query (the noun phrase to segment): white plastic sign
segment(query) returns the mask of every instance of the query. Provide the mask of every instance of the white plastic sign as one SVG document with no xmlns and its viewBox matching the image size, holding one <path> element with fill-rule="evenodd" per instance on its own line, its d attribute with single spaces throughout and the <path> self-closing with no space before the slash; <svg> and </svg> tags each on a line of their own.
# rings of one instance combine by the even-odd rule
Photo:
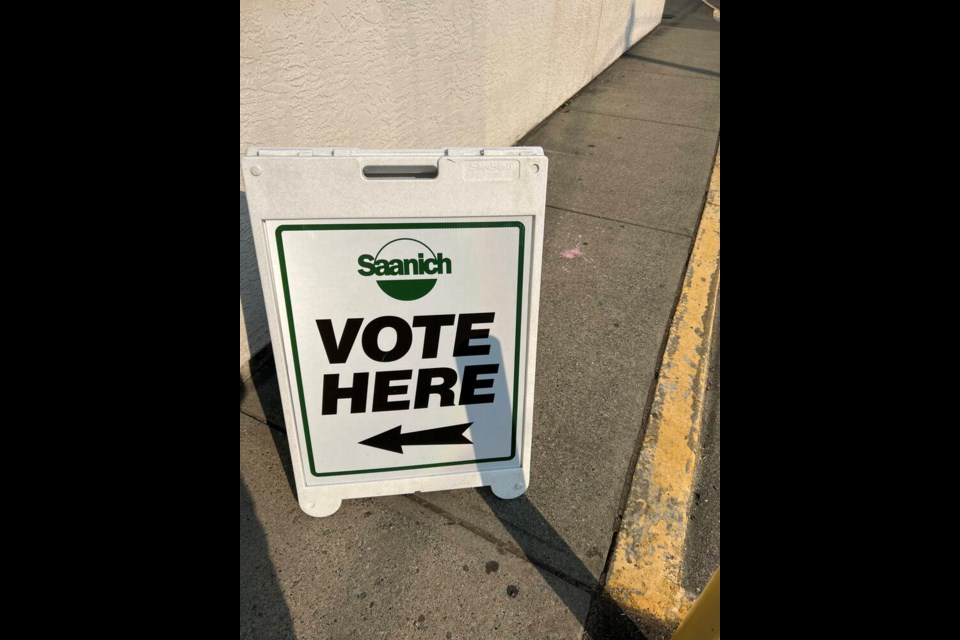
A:
<svg viewBox="0 0 960 640">
<path fill-rule="evenodd" d="M 530 479 L 534 377 L 547 161 L 540 148 L 499 148 L 391 152 L 347 149 L 249 149 L 242 163 L 300 503 L 305 512 L 320 517 L 337 511 L 342 499 L 485 486 L 507 499 L 524 494 Z"/>
</svg>

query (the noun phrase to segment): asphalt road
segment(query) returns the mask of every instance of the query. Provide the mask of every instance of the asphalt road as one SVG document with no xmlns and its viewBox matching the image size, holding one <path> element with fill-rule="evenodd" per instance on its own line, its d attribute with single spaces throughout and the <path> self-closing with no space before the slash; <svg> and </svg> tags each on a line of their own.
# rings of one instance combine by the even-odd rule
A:
<svg viewBox="0 0 960 640">
<path fill-rule="evenodd" d="M 691 510 L 691 522 L 688 537 L 684 583 L 685 588 L 694 592 L 701 592 L 720 564 L 720 415 L 720 380 L 720 309 L 718 309 L 715 330 L 714 345 L 709 377 L 699 475 L 694 494 L 695 501 Z"/>
</svg>

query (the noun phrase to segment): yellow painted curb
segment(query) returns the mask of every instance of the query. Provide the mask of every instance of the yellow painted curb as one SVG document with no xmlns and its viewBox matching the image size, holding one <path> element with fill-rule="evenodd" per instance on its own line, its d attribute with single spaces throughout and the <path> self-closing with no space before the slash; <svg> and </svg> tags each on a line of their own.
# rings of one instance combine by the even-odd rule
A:
<svg viewBox="0 0 960 640">
<path fill-rule="evenodd" d="M 643 617 L 652 617 L 667 625 L 678 625 L 691 606 L 695 594 L 688 594 L 681 585 L 690 507 L 700 449 L 703 410 L 720 279 L 720 154 L 718 150 L 707 199 L 679 301 L 673 320 L 648 427 L 606 585 L 609 596 L 623 609 Z"/>
</svg>

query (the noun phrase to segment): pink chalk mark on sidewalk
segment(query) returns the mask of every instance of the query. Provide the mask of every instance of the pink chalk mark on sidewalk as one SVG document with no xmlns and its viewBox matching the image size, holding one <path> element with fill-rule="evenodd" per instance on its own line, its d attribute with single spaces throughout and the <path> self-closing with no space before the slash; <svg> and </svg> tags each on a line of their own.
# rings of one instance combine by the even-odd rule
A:
<svg viewBox="0 0 960 640">
<path fill-rule="evenodd" d="M 578 246 L 568 250 L 561 252 L 561 256 L 566 259 L 574 259 L 582 257 L 583 253 L 581 248 L 578 244 Z"/>
</svg>

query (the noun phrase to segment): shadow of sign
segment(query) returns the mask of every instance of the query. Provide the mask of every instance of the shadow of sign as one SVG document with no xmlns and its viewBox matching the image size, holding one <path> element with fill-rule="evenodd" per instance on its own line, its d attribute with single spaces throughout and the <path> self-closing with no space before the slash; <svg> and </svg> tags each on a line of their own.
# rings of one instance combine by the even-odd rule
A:
<svg viewBox="0 0 960 640">
<path fill-rule="evenodd" d="M 505 529 L 512 535 L 516 547 L 510 551 L 526 560 L 538 570 L 548 583 L 557 578 L 592 596 L 594 616 L 590 616 L 590 610 L 586 610 L 571 590 L 556 589 L 555 594 L 584 625 L 591 637 L 630 640 L 644 638 L 637 626 L 614 602 L 604 596 L 600 582 L 590 577 L 592 571 L 581 562 L 576 552 L 543 515 L 527 494 L 512 500 L 503 500 L 495 496 L 488 485 L 476 490 Z M 458 358 L 457 363 L 461 380 L 466 367 L 480 359 L 498 364 L 500 373 L 494 376 L 488 393 L 495 399 L 492 403 L 468 405 L 468 419 L 473 425 L 471 432 L 475 434 L 497 421 L 503 424 L 513 421 L 513 391 L 506 380 L 502 346 L 499 338 L 491 335 L 488 340 L 490 355 L 480 358 Z M 536 559 L 543 556 L 543 546 L 550 547 L 563 571 Z M 518 587 L 508 584 L 507 595 L 514 598 L 519 596 Z M 522 436 L 517 451 L 518 459 L 522 459 Z M 523 523 L 523 529 L 518 528 L 517 523 Z M 572 510 L 577 505 L 569 505 Z"/>
</svg>

